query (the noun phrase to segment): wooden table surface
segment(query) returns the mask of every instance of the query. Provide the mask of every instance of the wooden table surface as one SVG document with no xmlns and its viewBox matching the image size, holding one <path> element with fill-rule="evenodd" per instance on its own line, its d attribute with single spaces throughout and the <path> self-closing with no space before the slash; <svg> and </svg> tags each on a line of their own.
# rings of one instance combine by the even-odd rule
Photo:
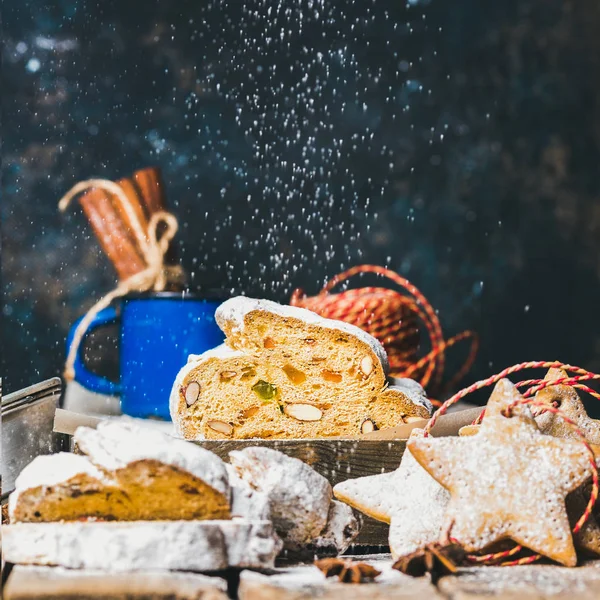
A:
<svg viewBox="0 0 600 600">
<path fill-rule="evenodd" d="M 343 584 L 331 579 L 327 580 L 314 566 L 296 566 L 278 570 L 270 575 L 246 571 L 208 576 L 186 573 L 150 573 L 120 574 L 92 573 L 48 567 L 14 567 L 8 578 L 4 593 L 5 600 L 73 600 L 107 600 L 115 598 L 125 600 L 226 600 L 233 597 L 242 600 L 308 600 L 312 598 L 323 600 L 355 599 L 360 600 L 421 600 L 425 599 L 442 600 L 518 600 L 571 600 L 575 599 L 590 600 L 600 598 L 600 561 L 593 561 L 572 569 L 549 565 L 533 565 L 518 567 L 482 567 L 462 569 L 457 576 L 444 577 L 434 587 L 428 577 L 412 578 L 391 570 L 389 555 L 370 555 L 359 559 L 369 562 L 383 572 L 376 582 L 358 585 Z"/>
</svg>

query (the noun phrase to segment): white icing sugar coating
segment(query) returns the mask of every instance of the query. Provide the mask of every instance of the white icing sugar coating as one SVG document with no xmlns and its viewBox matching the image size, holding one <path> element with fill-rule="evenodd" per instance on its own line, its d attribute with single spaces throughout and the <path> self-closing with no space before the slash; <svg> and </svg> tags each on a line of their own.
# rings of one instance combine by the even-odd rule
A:
<svg viewBox="0 0 600 600">
<path fill-rule="evenodd" d="M 254 299 L 243 296 L 237 296 L 226 301 L 217 308 L 215 315 L 216 322 L 222 330 L 225 322 L 232 322 L 237 330 L 244 331 L 244 316 L 253 311 L 266 311 L 284 317 L 296 318 L 310 325 L 314 325 L 330 329 L 339 330 L 352 335 L 368 345 L 379 359 L 383 367 L 384 373 L 388 374 L 389 368 L 388 357 L 382 344 L 375 338 L 365 331 L 351 324 L 338 320 L 326 319 L 307 309 L 286 305 L 282 305 L 272 301 L 261 299 Z"/>
<path fill-rule="evenodd" d="M 389 524 L 391 517 L 392 510 L 398 494 L 403 492 L 395 487 L 397 478 L 395 471 L 387 473 L 346 480 L 335 485 L 333 489 L 335 497 L 371 517 Z"/>
<path fill-rule="evenodd" d="M 249 447 L 239 451 L 233 451 L 229 453 L 231 464 L 237 475 L 254 489 L 266 495 L 269 505 L 270 517 L 278 534 L 283 540 L 286 548 L 295 549 L 302 547 L 311 542 L 323 531 L 327 522 L 332 494 L 331 486 L 327 480 L 299 459 L 293 458 L 275 450 L 262 447 Z"/>
<path fill-rule="evenodd" d="M 28 489 L 41 486 L 49 486 L 64 482 L 79 474 L 84 474 L 102 481 L 106 479 L 103 473 L 89 461 L 87 457 L 66 452 L 56 453 L 58 454 L 38 456 L 22 470 L 15 482 L 15 487 L 21 489 Z"/>
<path fill-rule="evenodd" d="M 231 507 L 231 514 L 232 518 L 241 518 L 253 520 L 271 520 L 268 495 L 253 488 L 245 481 L 238 476 L 235 470 L 230 464 L 226 464 L 227 471 L 232 494 Z"/>
<path fill-rule="evenodd" d="M 142 427 L 129 422 L 103 421 L 94 429 L 79 426 L 74 435 L 74 439 L 78 446 L 97 467 L 110 471 L 125 467 L 130 463 L 141 460 L 154 460 L 177 467 L 188 472 L 206 483 L 229 499 L 230 491 L 225 463 L 215 454 L 184 440 L 180 440 L 156 430 Z"/>
<path fill-rule="evenodd" d="M 409 378 L 398 378 L 392 377 L 389 379 L 390 383 L 389 388 L 398 390 L 406 396 L 414 403 L 422 406 L 426 408 L 430 415 L 433 413 L 433 406 L 424 389 L 417 381 Z"/>
<path fill-rule="evenodd" d="M 3 526 L 3 551 L 5 559 L 15 564 L 55 565 L 73 569 L 97 569 L 107 571 L 167 570 L 201 572 L 220 570 L 230 567 L 251 568 L 273 568 L 275 558 L 281 549 L 281 542 L 268 521 L 208 520 L 202 521 L 95 522 L 28 523 Z"/>
<path fill-rule="evenodd" d="M 244 352 L 234 350 L 232 349 L 224 343 L 223 343 L 198 355 L 194 354 L 190 354 L 188 358 L 188 363 L 195 363 L 196 367 L 200 363 L 204 362 L 212 358 L 217 358 L 224 359 L 228 358 L 241 357 L 245 356 Z"/>
<path fill-rule="evenodd" d="M 360 526 L 350 506 L 341 502 L 332 500 L 330 505 L 327 523 L 325 528 L 319 536 L 314 540 L 313 544 L 317 550 L 332 551 L 336 554 L 340 554 L 344 553 L 360 531 Z"/>
<path fill-rule="evenodd" d="M 64 483 L 77 476 L 83 475 L 110 485 L 108 477 L 89 461 L 87 457 L 70 453 L 63 452 L 55 454 L 38 456 L 22 470 L 15 482 L 15 491 L 9 496 L 9 516 L 13 518 L 20 494 L 26 490 L 42 486 L 46 487 Z"/>
</svg>

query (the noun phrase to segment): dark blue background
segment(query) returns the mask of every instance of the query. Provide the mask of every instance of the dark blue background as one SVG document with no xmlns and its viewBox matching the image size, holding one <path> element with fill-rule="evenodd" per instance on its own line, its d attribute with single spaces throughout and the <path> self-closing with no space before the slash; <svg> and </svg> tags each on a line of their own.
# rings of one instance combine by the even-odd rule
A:
<svg viewBox="0 0 600 600">
<path fill-rule="evenodd" d="M 61 372 L 66 332 L 72 322 L 115 283 L 113 271 L 97 247 L 82 214 L 58 215 L 56 201 L 74 182 L 90 176 L 116 178 L 153 163 L 163 168 L 171 206 L 180 220 L 179 252 L 195 286 L 220 287 L 285 301 L 297 285 L 314 294 L 326 278 L 348 266 L 364 262 L 389 265 L 416 283 L 438 309 L 447 334 L 471 327 L 481 333 L 482 349 L 471 379 L 482 377 L 521 360 L 557 358 L 600 370 L 597 309 L 600 301 L 600 40 L 600 5 L 590 0 L 431 1 L 427 2 L 313 0 L 272 2 L 5 0 L 3 10 L 3 195 L 4 363 L 5 389 L 11 390 Z"/>
</svg>

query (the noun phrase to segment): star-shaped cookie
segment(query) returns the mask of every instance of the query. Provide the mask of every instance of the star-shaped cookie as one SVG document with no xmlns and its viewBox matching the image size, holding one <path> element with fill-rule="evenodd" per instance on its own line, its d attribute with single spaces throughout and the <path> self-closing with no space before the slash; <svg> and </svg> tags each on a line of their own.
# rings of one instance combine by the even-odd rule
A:
<svg viewBox="0 0 600 600">
<path fill-rule="evenodd" d="M 554 385 L 540 390 L 536 395 L 536 400 L 541 401 L 550 405 L 555 402 L 562 413 L 576 423 L 588 441 L 593 444 L 600 444 L 600 421 L 592 419 L 588 416 L 584 405 L 574 387 L 563 385 Z M 579 439 L 572 427 L 567 424 L 560 416 L 549 412 L 545 412 L 536 417 L 536 422 L 542 432 L 557 437 L 571 439 Z M 553 381 L 569 376 L 563 369 L 549 369 L 544 379 L 546 381 Z"/>
<path fill-rule="evenodd" d="M 564 385 L 555 385 L 540 390 L 536 395 L 536 399 L 551 405 L 555 403 L 561 412 L 577 424 L 590 444 L 600 444 L 600 422 L 589 417 L 581 400 L 576 390 L 572 387 Z M 600 555 L 600 526 L 595 516 L 592 514 L 578 533 L 574 535 L 576 547 L 590 554 Z M 560 416 L 549 412 L 545 412 L 536 417 L 536 421 L 542 432 L 560 438 L 579 439 L 572 427 L 566 424 Z M 586 486 L 582 486 L 567 496 L 567 510 L 573 526 L 580 517 L 586 508 L 590 493 Z M 555 381 L 569 376 L 564 370 L 554 368 L 549 370 L 544 379 L 548 381 Z"/>
<path fill-rule="evenodd" d="M 391 524 L 389 541 L 392 554 L 396 557 L 407 554 L 424 545 L 438 540 L 445 512 L 449 499 L 449 493 L 420 466 L 407 449 L 403 454 L 400 466 L 394 472 L 354 479 L 337 484 L 334 488 L 335 497 L 374 518 Z M 423 429 L 413 429 L 409 439 L 416 439 L 423 436 Z"/>
<path fill-rule="evenodd" d="M 509 538 L 520 544 L 567 566 L 574 566 L 577 561 L 565 504 L 567 494 L 583 484 L 592 474 L 587 452 L 581 443 L 542 434 L 525 406 L 520 406 L 511 417 L 502 416 L 501 405 L 522 398 L 512 382 L 505 379 L 497 383 L 493 395 L 497 400 L 488 405 L 485 418 L 477 435 L 465 437 L 426 438 L 409 440 L 408 447 L 416 459 L 434 478 L 448 489 L 451 496 L 443 527 L 452 525 L 451 535 L 464 545 L 467 551 L 479 551 L 497 541 Z"/>
</svg>

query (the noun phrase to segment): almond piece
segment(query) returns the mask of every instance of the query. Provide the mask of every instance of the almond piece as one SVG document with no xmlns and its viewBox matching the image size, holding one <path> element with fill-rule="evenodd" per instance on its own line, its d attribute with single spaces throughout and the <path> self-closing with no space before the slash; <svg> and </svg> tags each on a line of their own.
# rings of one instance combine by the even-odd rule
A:
<svg viewBox="0 0 600 600">
<path fill-rule="evenodd" d="M 373 420 L 369 418 L 367 418 L 362 422 L 361 427 L 361 433 L 363 434 L 370 433 L 377 430 L 378 429 Z"/>
<path fill-rule="evenodd" d="M 284 407 L 284 413 L 291 417 L 301 421 L 319 421 L 322 417 L 322 411 L 314 405 L 297 403 L 293 404 L 289 404 Z"/>
<path fill-rule="evenodd" d="M 408 416 L 403 419 L 405 423 L 410 423 L 422 421 L 425 420 L 421 417 L 415 416 Z"/>
<path fill-rule="evenodd" d="M 370 375 L 373 370 L 374 365 L 372 356 L 366 355 L 368 356 L 363 357 L 360 363 L 360 369 L 366 378 Z"/>
<path fill-rule="evenodd" d="M 201 388 L 200 384 L 196 381 L 192 381 L 186 386 L 184 393 L 186 403 L 188 407 L 192 406 L 198 399 L 200 394 Z"/>
<path fill-rule="evenodd" d="M 221 381 L 226 381 L 230 380 L 238 374 L 234 371 L 224 371 L 220 373 L 220 377 Z"/>
<path fill-rule="evenodd" d="M 231 424 L 218 420 L 211 420 L 207 422 L 207 426 L 217 432 L 223 434 L 230 437 L 233 433 L 233 427 Z"/>
</svg>

